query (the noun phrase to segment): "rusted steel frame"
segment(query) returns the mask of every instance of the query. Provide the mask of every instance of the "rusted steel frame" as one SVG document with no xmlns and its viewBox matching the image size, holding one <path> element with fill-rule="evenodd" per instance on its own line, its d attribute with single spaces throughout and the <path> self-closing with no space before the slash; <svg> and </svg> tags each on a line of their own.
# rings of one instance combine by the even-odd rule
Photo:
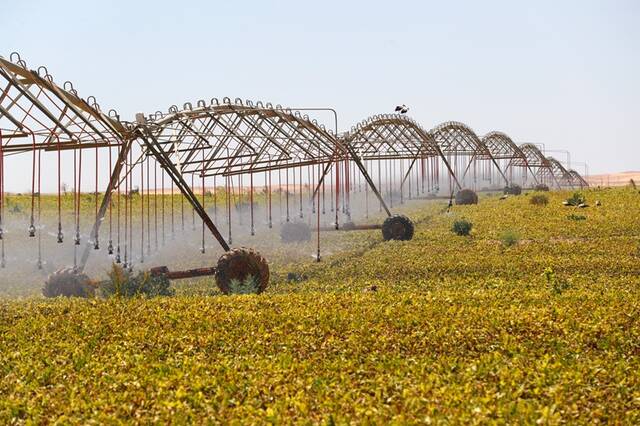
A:
<svg viewBox="0 0 640 426">
<path fill-rule="evenodd" d="M 417 149 L 416 155 L 420 155 L 423 148 L 422 139 L 420 144 L 416 144 L 415 142 L 417 134 L 411 134 L 411 132 L 407 133 L 409 129 L 415 132 L 415 128 L 412 126 L 402 125 L 394 125 L 390 131 L 401 141 L 401 138 L 397 136 L 396 132 L 393 130 L 397 130 L 400 134 L 405 136 L 408 144 L 409 142 L 413 147 Z M 405 147 L 410 154 L 413 151 L 403 142 L 400 143 Z M 409 122 L 405 124 L 410 124 Z"/>
<path fill-rule="evenodd" d="M 439 156 L 445 165 L 449 173 L 449 174 L 454 181 L 458 189 L 459 190 L 463 189 L 449 162 L 442 151 L 438 145 L 437 148 Z"/>
<path fill-rule="evenodd" d="M 273 126 L 273 129 L 283 135 L 286 135 L 286 140 L 284 146 L 284 148 L 279 155 L 279 158 L 275 161 L 282 161 L 285 157 L 289 160 L 302 159 L 306 157 L 314 157 L 313 153 L 308 150 L 305 146 L 300 143 L 298 138 L 306 143 L 311 144 L 310 136 L 303 133 L 289 122 L 288 118 L 282 118 L 279 122 L 276 123 L 269 121 L 269 124 Z"/>
<path fill-rule="evenodd" d="M 414 165 L 418 158 L 425 158 L 423 157 L 417 157 L 413 158 L 408 168 L 408 169 L 401 182 L 401 188 L 403 188 L 406 181 L 409 176 L 412 169 Z"/>
<path fill-rule="evenodd" d="M 506 168 L 507 171 L 510 167 L 514 167 L 517 166 L 522 168 L 526 168 L 530 173 L 536 184 L 539 184 L 539 182 L 535 172 L 534 171 L 529 165 L 527 160 L 523 153 L 522 157 L 518 156 L 511 158 Z M 524 161 L 524 165 L 514 164 L 514 159 L 520 159 Z"/>
<path fill-rule="evenodd" d="M 311 204 L 313 204 L 318 193 L 327 175 L 331 169 L 333 165 L 334 161 L 327 161 L 326 164 L 322 174 L 319 178 L 318 182 L 314 189 L 311 199 Z"/>
<path fill-rule="evenodd" d="M 199 134 L 185 123 L 187 119 L 194 119 L 192 118 L 182 117 L 177 115 L 175 121 L 170 122 L 180 125 L 184 132 L 180 137 L 181 142 L 187 137 L 195 139 L 188 145 L 195 149 L 187 153 L 186 157 L 179 160 L 183 161 L 190 161 L 200 150 L 212 147 L 208 139 Z M 215 123 L 212 117 L 208 116 L 209 122 L 205 126 L 206 129 L 211 124 L 215 127 Z"/>
<path fill-rule="evenodd" d="M 10 135 L 3 136 L 4 139 L 13 139 L 29 137 L 30 135 L 29 133 L 21 132 L 15 132 Z"/>
<path fill-rule="evenodd" d="M 345 143 L 353 143 L 355 150 L 357 146 L 358 151 L 367 152 L 367 149 L 365 145 L 369 145 L 373 152 L 377 153 L 379 150 L 373 143 L 370 138 L 365 135 L 369 132 L 369 128 L 365 131 L 358 130 L 346 138 L 345 139 Z"/>
<path fill-rule="evenodd" d="M 79 126 L 71 117 L 67 115 L 68 108 L 65 104 L 65 107 L 61 111 L 59 118 L 58 118 L 61 123 L 65 117 L 67 117 L 66 126 L 73 125 Z M 57 130 L 58 128 L 56 124 L 51 130 L 49 135 L 42 143 L 45 145 L 49 145 L 53 140 L 55 135 L 57 135 Z M 82 133 L 86 127 L 86 125 L 82 128 L 80 133 Z M 81 138 L 76 139 L 81 142 Z M 97 139 L 91 138 L 95 141 Z M 104 140 L 106 139 L 102 138 Z M 57 144 L 57 138 L 56 141 Z"/>
<path fill-rule="evenodd" d="M 11 82 L 8 82 L 7 86 L 0 92 L 0 104 L 3 102 L 8 95 L 11 88 Z M 9 110 L 17 100 L 12 100 L 12 101 L 8 106 Z"/>
<path fill-rule="evenodd" d="M 566 182 L 573 190 L 574 188 L 573 184 L 569 173 L 560 162 L 555 159 L 556 158 L 548 157 L 550 164 L 551 162 L 551 167 L 552 173 L 556 174 L 560 174 L 560 179 Z"/>
<path fill-rule="evenodd" d="M 66 142 L 64 143 L 60 143 L 60 150 L 83 149 L 107 147 L 117 147 L 121 145 L 120 143 L 103 142 L 89 143 L 84 143 Z M 57 151 L 58 147 L 54 145 L 45 145 L 37 144 L 34 149 L 33 144 L 13 144 L 15 145 L 8 146 L 4 148 L 5 153 L 16 153 L 35 150 L 52 151 Z M 6 138 L 3 134 L 3 139 L 7 139 Z"/>
<path fill-rule="evenodd" d="M 190 166 L 196 164 L 202 164 L 202 161 L 193 160 L 188 162 L 181 162 L 180 164 L 185 167 L 183 170 L 185 173 L 202 171 L 202 167 L 199 167 L 195 170 L 190 169 L 185 166 Z M 245 158 L 252 157 L 256 156 L 252 154 L 241 154 L 236 156 L 231 156 L 217 157 L 214 161 L 219 161 L 228 160 L 237 157 Z M 205 170 L 209 170 L 210 167 L 205 167 Z"/>
<path fill-rule="evenodd" d="M 120 184 L 119 179 L 122 168 L 125 163 L 134 140 L 128 139 L 123 141 L 115 164 L 111 174 L 110 180 L 104 195 L 95 221 L 90 235 L 97 239 L 98 237 L 100 227 L 110 204 L 113 192 Z M 91 252 L 93 245 L 88 241 L 84 249 L 77 267 L 79 272 L 82 272 L 85 268 Z"/>
<path fill-rule="evenodd" d="M 267 117 L 263 116 L 260 116 L 260 121 L 256 120 L 254 116 L 246 116 L 258 130 L 258 131 L 263 137 L 263 143 L 260 148 L 254 162 L 253 161 L 250 167 L 251 169 L 255 169 L 255 165 L 263 162 L 261 159 L 272 143 L 280 150 L 281 154 L 284 150 L 279 143 L 275 142 L 273 137 L 277 130 L 277 127 L 274 126 L 269 133 L 265 132 L 265 131 L 262 127 L 263 123 L 269 121 Z M 267 161 L 271 164 L 271 158 Z M 266 155 L 269 157 L 271 155 Z"/>
<path fill-rule="evenodd" d="M 412 125 L 406 129 L 414 133 L 410 133 L 411 140 L 419 140 L 420 142 L 418 147 L 418 151 L 419 155 L 426 157 L 432 156 L 437 153 L 436 145 L 434 141 L 430 138 L 428 134 L 422 132 L 420 128 L 416 126 L 411 123 Z M 403 131 L 404 127 L 399 130 Z"/>
<path fill-rule="evenodd" d="M 22 119 L 19 120 L 23 127 L 26 128 L 26 132 L 33 137 L 37 134 L 38 136 L 49 135 L 51 134 L 51 129 L 47 125 L 37 118 L 32 115 L 32 111 L 34 108 L 38 109 L 36 105 L 32 102 L 29 102 L 29 105 L 24 106 L 18 103 L 12 104 L 12 107 L 16 107 L 23 115 Z M 35 131 L 25 124 L 23 123 L 29 118 L 37 124 L 37 125 L 42 126 L 43 129 L 39 131 Z M 43 94 L 44 88 L 38 85 L 38 91 L 35 95 L 27 91 L 25 92 L 37 99 Z M 22 97 L 21 93 L 19 91 L 17 98 Z M 9 99 L 13 99 L 10 96 Z"/>
<path fill-rule="evenodd" d="M 162 266 L 151 268 L 149 272 L 151 276 L 156 277 L 160 276 L 164 276 L 171 280 L 181 279 L 192 278 L 215 275 L 216 271 L 216 267 L 208 267 L 200 268 L 178 271 L 171 271 L 165 266 Z"/>
<path fill-rule="evenodd" d="M 22 131 L 23 127 L 22 123 L 12 116 L 9 111 L 0 105 L 0 118 L 3 116 L 8 117 L 6 118 L 10 121 L 17 127 Z"/>
<path fill-rule="evenodd" d="M 513 142 L 513 147 L 516 151 L 518 155 L 524 162 L 527 169 L 528 169 L 532 176 L 536 184 L 540 184 L 535 173 L 530 165 L 526 156 L 518 146 L 514 143 Z M 513 163 L 513 159 L 512 158 L 511 163 Z"/>
<path fill-rule="evenodd" d="M 60 122 L 56 118 L 29 90 L 23 87 L 21 83 L 17 82 L 13 77 L 8 74 L 4 68 L 0 66 L 0 73 L 21 93 L 48 118 L 57 125 L 68 135 L 71 140 L 75 139 L 75 135 L 69 130 Z"/>
<path fill-rule="evenodd" d="M 382 224 L 355 224 L 351 223 L 341 228 L 337 228 L 332 226 L 328 226 L 320 227 L 320 231 L 352 231 L 371 230 L 375 230 L 382 229 Z"/>
<path fill-rule="evenodd" d="M 572 176 L 572 180 L 577 180 L 581 188 L 590 186 L 589 185 L 588 183 L 577 171 L 573 170 L 568 170 L 570 175 Z"/>
<path fill-rule="evenodd" d="M 277 138 L 273 136 L 274 130 L 271 130 L 270 134 L 266 132 L 263 127 L 263 123 L 267 123 L 273 127 L 273 129 L 277 129 L 280 127 L 278 123 L 275 123 L 271 120 L 277 118 L 277 116 L 268 114 L 271 110 L 260 108 L 254 108 L 244 107 L 240 109 L 236 106 L 231 106 L 231 108 L 241 118 L 243 123 L 253 130 L 247 138 L 252 139 L 255 137 L 263 141 L 259 145 L 256 158 L 259 158 L 269 146 L 269 143 L 273 143 L 283 153 L 287 151 L 286 147 L 282 146 L 277 142 Z M 286 134 L 284 139 L 285 143 L 291 141 L 291 136 Z M 253 136 L 258 132 L 262 136 Z M 264 141 L 266 137 L 268 141 Z M 255 118 L 257 115 L 258 119 Z"/>
<path fill-rule="evenodd" d="M 109 127 L 116 135 L 119 135 L 127 133 L 127 128 L 118 121 L 111 118 L 89 106 L 86 102 L 74 94 L 64 91 L 66 93 L 65 98 L 72 104 L 91 115 L 98 120 Z M 41 77 L 32 71 L 26 69 L 21 66 L 0 58 L 0 70 L 5 69 L 16 75 L 20 75 L 24 81 L 30 84 L 36 84 L 40 79 L 46 87 L 50 88 L 56 85 Z M 34 79 L 35 74 L 39 79 Z M 56 86 L 59 91 L 60 89 Z"/>
<path fill-rule="evenodd" d="M 346 148 L 350 155 L 350 159 L 355 162 L 360 171 L 374 193 L 378 199 L 381 205 L 389 217 L 392 215 L 386 203 L 376 187 L 366 169 L 360 160 L 357 154 L 353 148 L 350 144 L 345 144 L 345 148 Z"/>
<path fill-rule="evenodd" d="M 405 149 L 405 153 L 412 153 L 411 149 L 394 130 L 397 127 L 394 125 L 385 125 L 385 130 L 387 131 L 387 135 L 391 135 L 393 138 L 393 145 L 400 144 Z M 394 146 L 394 151 L 398 152 L 397 149 L 396 150 Z"/>
<path fill-rule="evenodd" d="M 278 123 L 274 123 L 270 121 L 266 122 L 272 126 L 270 130 L 273 132 L 278 132 L 281 134 L 286 136 L 285 143 L 274 161 L 278 162 L 287 161 L 289 165 L 293 164 L 301 159 L 305 158 L 305 152 L 308 157 L 314 157 L 311 153 L 302 146 L 301 146 L 293 133 L 286 133 L 285 130 L 291 130 L 291 126 L 284 130 Z M 302 136 L 306 142 L 309 142 L 303 134 Z M 285 123 L 285 121 L 281 121 L 281 123 Z"/>
<path fill-rule="evenodd" d="M 372 126 L 370 130 L 372 132 L 379 136 L 381 142 L 386 143 L 392 151 L 393 151 L 399 154 L 399 153 L 393 145 L 388 139 L 388 136 L 386 136 L 382 133 L 379 131 L 379 127 L 377 126 Z M 380 151 L 379 148 L 378 151 Z"/>
<path fill-rule="evenodd" d="M 210 145 L 211 152 L 205 160 L 206 161 L 215 161 L 217 155 L 222 151 L 229 149 L 229 141 L 231 141 L 234 136 L 242 143 L 251 146 L 248 142 L 239 139 L 231 129 L 238 129 L 238 128 L 242 122 L 242 117 L 238 115 L 233 115 L 233 122 L 231 119 L 227 119 L 226 124 L 219 120 L 215 115 L 208 111 L 207 116 L 213 125 L 209 128 L 212 130 L 217 126 L 221 127 L 226 133 L 221 137 L 215 137 L 216 142 L 214 147 Z M 196 153 L 190 153 L 188 157 L 189 160 Z"/>
<path fill-rule="evenodd" d="M 291 158 L 291 153 L 287 144 L 291 145 L 291 142 L 293 138 L 290 134 L 285 133 L 281 128 L 277 122 L 275 124 L 271 119 L 272 117 L 268 117 L 265 115 L 261 117 L 261 121 L 257 123 L 253 116 L 247 116 L 254 124 L 258 124 L 258 131 L 268 143 L 264 143 L 261 147 L 257 159 L 259 159 L 269 147 L 269 143 L 274 144 L 282 156 L 284 154 Z M 280 138 L 284 141 L 283 145 L 276 140 L 281 139 L 276 136 L 276 131 L 286 136 Z M 266 124 L 272 127 L 266 129 L 261 125 Z"/>
<path fill-rule="evenodd" d="M 380 131 L 381 124 L 374 121 L 368 128 L 364 128 L 360 133 L 360 137 L 366 138 L 370 145 L 376 152 L 380 153 L 380 145 L 388 145 L 389 149 L 399 155 L 401 155 L 394 146 L 388 139 L 388 135 L 386 136 L 382 133 Z M 379 144 L 375 146 L 370 140 L 370 134 L 372 133 L 378 137 L 373 140 Z"/>
<path fill-rule="evenodd" d="M 553 172 L 550 165 L 543 165 L 538 168 L 538 173 L 540 177 L 542 177 L 546 176 L 551 177 L 552 180 L 555 184 L 558 189 L 562 189 L 562 186 Z"/>
<path fill-rule="evenodd" d="M 213 235 L 225 251 L 229 251 L 230 247 L 224 239 L 196 196 L 191 189 L 189 185 L 184 179 L 182 175 L 173 164 L 167 154 L 163 151 L 161 146 L 157 145 L 157 140 L 154 135 L 149 132 L 144 128 L 140 128 L 140 132 L 146 146 L 165 170 L 185 197 L 191 204 L 193 208 L 198 214 Z"/>
<path fill-rule="evenodd" d="M 477 155 L 474 153 L 471 157 L 470 161 L 468 162 L 463 174 L 462 178 L 463 182 L 469 170 L 474 160 L 475 162 Z"/>
<path fill-rule="evenodd" d="M 478 146 L 481 150 L 481 154 L 488 156 L 496 168 L 499 173 L 504 179 L 507 186 L 511 185 L 507 177 L 504 173 L 486 145 L 483 143 L 471 129 L 469 129 L 470 136 L 472 139 Z M 470 166 L 471 162 L 470 160 L 468 167 Z"/>
<path fill-rule="evenodd" d="M 301 138 L 307 142 L 312 145 L 314 140 L 309 137 L 318 138 L 320 141 L 324 139 L 319 138 L 319 134 L 328 137 L 329 135 L 319 129 L 314 127 L 313 130 L 309 130 L 302 119 L 298 120 L 298 118 L 291 115 L 288 117 L 285 116 L 288 114 L 275 110 L 276 115 L 277 115 L 281 118 L 283 123 L 289 127 L 295 133 L 301 136 Z M 302 151 L 310 157 L 314 157 L 314 154 L 307 149 L 303 146 L 299 144 L 295 136 L 291 135 L 290 142 L 296 146 Z M 296 127 L 291 124 L 291 121 L 294 121 L 298 124 L 300 124 L 312 134 L 310 135 L 306 135 L 303 133 Z M 279 130 L 283 133 L 285 133 L 281 126 L 278 126 Z M 325 133 L 324 135 L 321 133 Z"/>
<path fill-rule="evenodd" d="M 217 122 L 224 130 L 234 137 L 240 142 L 248 149 L 255 154 L 255 149 L 251 144 L 250 140 L 246 140 L 245 136 L 237 133 L 240 126 L 244 121 L 243 115 L 237 114 L 236 116 L 238 120 L 233 127 L 228 127 L 227 124 L 231 121 L 226 119 L 226 124 L 221 118 L 225 116 L 218 117 L 211 114 L 211 118 Z"/>
<path fill-rule="evenodd" d="M 436 155 L 431 157 L 439 157 L 444 164 L 450 176 L 458 188 L 458 190 L 463 189 L 441 148 L 434 136 L 430 133 L 417 126 L 414 127 L 418 133 L 423 141 L 428 141 L 428 146 L 432 147 L 435 151 Z"/>
<path fill-rule="evenodd" d="M 163 150 L 165 144 L 170 144 L 175 156 L 177 157 L 177 161 L 182 165 L 184 155 L 180 152 L 190 152 L 193 150 L 197 150 L 197 144 L 193 142 L 184 142 L 185 135 L 188 133 L 188 129 L 184 126 L 182 126 L 179 119 L 171 123 L 179 124 L 181 126 L 166 126 L 158 127 L 155 134 L 157 138 L 160 138 L 165 132 L 170 134 L 166 142 L 158 140 L 159 145 L 163 146 Z M 181 145 L 186 143 L 190 148 L 185 149 L 176 148 L 176 144 Z"/>
<path fill-rule="evenodd" d="M 19 104 L 15 103 L 12 105 L 16 105 L 26 114 L 22 121 L 30 117 L 45 128 L 47 128 L 48 138 L 43 142 L 46 144 L 53 140 L 53 135 L 57 134 L 57 130 L 60 125 L 62 129 L 66 129 L 68 125 L 72 124 L 80 127 L 79 123 L 76 122 L 75 118 L 68 115 L 67 112 L 72 107 L 59 93 L 54 91 L 57 87 L 46 80 L 42 78 L 31 70 L 30 73 L 34 79 L 34 84 L 39 88 L 38 92 L 35 96 L 26 88 L 24 88 L 26 95 L 27 93 L 33 98 L 30 98 L 32 106 L 28 110 L 24 110 Z M 38 99 L 42 94 L 50 102 L 61 112 L 59 118 L 51 120 L 57 124 L 51 129 L 31 114 L 31 108 L 38 105 L 33 103 L 32 99 Z M 47 88 L 54 93 L 55 97 L 65 105 L 63 109 L 46 93 L 45 88 Z M 90 123 L 85 120 L 85 124 L 80 128 L 82 133 Z M 67 123 L 63 125 L 62 121 L 65 116 L 68 118 Z M 54 116 L 52 111 L 51 115 L 45 114 L 49 117 Z M 75 111 L 78 116 L 82 113 Z M 91 126 L 94 131 L 98 130 Z M 96 140 L 92 135 L 92 140 Z M 16 86 L 17 90 L 21 88 Z M 81 141 L 77 137 L 76 140 Z"/>
<path fill-rule="evenodd" d="M 496 168 L 499 173 L 503 178 L 504 179 L 507 186 L 510 186 L 510 183 L 507 177 L 502 170 L 497 162 L 490 153 L 489 156 L 492 162 Z"/>
<path fill-rule="evenodd" d="M 359 156 L 361 160 L 379 160 L 377 159 L 384 160 L 399 160 L 406 159 L 410 160 L 416 157 L 416 155 L 410 155 L 410 153 L 403 153 L 399 155 L 390 155 L 378 154 L 364 155 L 360 154 Z M 423 154 L 417 154 L 418 157 L 426 158 L 434 156 L 431 156 Z"/>
<path fill-rule="evenodd" d="M 62 102 L 65 104 L 65 108 L 63 112 L 65 116 L 67 107 L 71 109 L 85 124 L 87 126 L 97 134 L 100 135 L 101 139 L 105 140 L 107 139 L 84 115 L 71 101 L 67 99 L 67 98 L 58 87 L 45 79 L 41 77 L 36 73 L 32 71 L 33 76 L 43 85 L 49 88 L 52 93 Z M 92 109 L 84 100 L 80 99 L 80 100 L 88 109 Z M 46 95 L 49 100 L 53 102 L 53 100 L 47 95 Z"/>
<path fill-rule="evenodd" d="M 241 120 L 239 125 L 244 123 L 248 127 L 249 131 L 245 135 L 250 141 L 252 137 L 258 131 L 258 127 L 255 126 L 248 121 L 245 116 L 239 115 Z M 232 167 L 236 167 L 236 163 L 241 157 L 240 156 L 243 150 L 243 145 L 238 145 L 238 146 L 233 154 L 233 157 L 228 161 L 227 165 L 227 169 L 231 170 Z M 258 145 L 258 151 L 255 146 L 250 146 L 252 156 L 257 158 L 258 153 L 262 147 Z M 263 139 L 263 145 L 266 143 Z M 215 162 L 215 159 L 210 160 Z M 243 165 L 238 166 L 243 168 Z"/>
<path fill-rule="evenodd" d="M 205 177 L 218 176 L 233 176 L 272 170 L 270 171 L 289 169 L 314 165 L 323 164 L 323 162 L 320 162 L 314 159 L 301 162 L 278 164 L 273 164 L 276 160 L 264 160 L 253 164 L 267 164 L 271 163 L 272 165 L 260 167 L 253 167 L 249 169 L 239 169 L 222 172 L 210 173 L 205 173 Z M 225 168 L 226 167 L 221 166 L 208 169 L 209 172 Z"/>
<path fill-rule="evenodd" d="M 475 153 L 484 153 L 483 145 L 478 143 L 479 139 L 472 130 L 462 123 L 450 122 L 442 125 L 433 130 L 443 139 L 446 145 L 442 142 L 439 143 L 445 152 L 451 152 L 457 155 L 466 154 L 471 155 Z M 442 134 L 445 129 L 446 133 Z M 433 138 L 437 141 L 436 136 Z M 461 147 L 464 149 L 459 149 Z"/>
</svg>

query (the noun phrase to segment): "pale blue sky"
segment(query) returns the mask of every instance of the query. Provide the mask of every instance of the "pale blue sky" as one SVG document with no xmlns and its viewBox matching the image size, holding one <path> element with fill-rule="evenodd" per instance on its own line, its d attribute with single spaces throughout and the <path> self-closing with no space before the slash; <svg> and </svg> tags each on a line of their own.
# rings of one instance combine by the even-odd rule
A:
<svg viewBox="0 0 640 426">
<path fill-rule="evenodd" d="M 151 112 L 188 101 L 227 97 L 269 101 L 291 106 L 330 106 L 339 110 L 341 131 L 370 115 L 389 111 L 400 102 L 410 106 L 410 115 L 428 129 L 448 119 L 466 122 L 479 134 L 502 129 L 516 140 L 545 143 L 548 148 L 571 150 L 573 160 L 588 162 L 592 173 L 640 169 L 640 140 L 637 129 L 640 113 L 640 1 L 448 1 L 351 1 L 145 1 L 0 1 L 0 54 L 7 57 L 11 51 L 19 51 L 32 68 L 45 64 L 58 83 L 71 79 L 82 96 L 94 95 L 104 109 L 116 108 L 124 119 L 132 119 L 135 112 Z"/>
</svg>

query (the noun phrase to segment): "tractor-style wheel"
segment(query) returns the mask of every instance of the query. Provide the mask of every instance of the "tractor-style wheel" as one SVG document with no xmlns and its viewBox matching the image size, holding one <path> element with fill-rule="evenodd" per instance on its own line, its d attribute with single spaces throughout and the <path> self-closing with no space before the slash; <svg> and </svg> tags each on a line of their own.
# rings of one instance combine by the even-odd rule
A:
<svg viewBox="0 0 640 426">
<path fill-rule="evenodd" d="M 72 268 L 65 268 L 52 273 L 45 282 L 42 290 L 43 296 L 50 298 L 61 296 L 68 297 L 91 297 L 95 295 L 95 287 L 87 275 L 79 272 Z"/>
<path fill-rule="evenodd" d="M 285 222 L 280 229 L 280 233 L 281 241 L 285 243 L 305 242 L 311 240 L 311 230 L 308 224 L 303 222 Z"/>
<path fill-rule="evenodd" d="M 469 189 L 462 189 L 456 193 L 455 197 L 455 201 L 456 205 L 465 205 L 478 204 L 478 196 L 473 190 Z"/>
<path fill-rule="evenodd" d="M 383 237 L 385 241 L 394 240 L 401 240 L 406 241 L 412 239 L 414 234 L 414 224 L 409 218 L 403 215 L 393 215 L 384 220 L 382 228 Z"/>
<path fill-rule="evenodd" d="M 254 250 L 247 248 L 235 248 L 223 254 L 218 261 L 215 274 L 216 283 L 221 291 L 225 294 L 237 294 L 262 293 L 266 288 L 269 281 L 269 267 L 264 257 Z"/>
</svg>

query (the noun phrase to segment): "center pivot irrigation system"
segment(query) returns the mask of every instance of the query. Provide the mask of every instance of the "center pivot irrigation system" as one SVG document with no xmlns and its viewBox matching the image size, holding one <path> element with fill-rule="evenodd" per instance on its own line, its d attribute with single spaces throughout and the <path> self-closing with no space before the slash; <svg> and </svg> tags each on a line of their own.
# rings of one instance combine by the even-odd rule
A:
<svg viewBox="0 0 640 426">
<path fill-rule="evenodd" d="M 41 198 L 42 174 L 47 161 L 57 180 L 57 223 L 53 237 L 58 244 L 73 243 L 73 267 L 56 272 L 48 281 L 72 281 L 82 274 L 93 251 L 103 251 L 126 268 L 132 268 L 135 259 L 141 262 L 151 253 L 152 239 L 157 248 L 158 228 L 165 228 L 165 209 L 170 210 L 172 230 L 176 214 L 184 230 L 186 203 L 195 228 L 196 214 L 202 224 L 202 253 L 207 230 L 225 251 L 216 266 L 184 271 L 171 271 L 166 267 L 153 268 L 150 272 L 176 278 L 214 275 L 221 292 L 229 293 L 233 280 L 255 279 L 258 293 L 266 288 L 270 276 L 267 262 L 258 252 L 245 248 L 232 248 L 232 228 L 255 235 L 259 223 L 270 229 L 277 223 L 283 242 L 310 240 L 314 231 L 317 239 L 316 260 L 320 261 L 320 232 L 334 230 L 381 229 L 384 240 L 411 240 L 414 226 L 407 216 L 393 214 L 391 209 L 407 200 L 445 198 L 458 203 L 478 202 L 474 191 L 520 187 L 555 188 L 588 186 L 576 171 L 568 169 L 532 144 L 518 145 L 504 133 L 494 131 L 481 138 L 463 123 L 446 122 L 428 131 L 404 115 L 376 115 L 345 132 L 338 134 L 337 115 L 333 109 L 292 109 L 266 103 L 216 98 L 169 109 L 168 113 L 138 114 L 133 121 L 123 121 L 114 110 L 103 112 L 93 96 L 82 99 L 69 81 L 58 87 L 44 66 L 31 71 L 16 52 L 6 60 L 0 57 L 0 235 L 2 268 L 6 267 L 6 184 L 12 161 L 27 157 L 30 165 L 30 208 L 25 236 L 38 240 L 38 267 L 42 268 L 42 220 Z M 88 213 L 81 208 L 87 181 L 92 185 L 92 218 L 87 236 L 82 233 L 81 219 Z M 73 175 L 73 216 L 64 210 L 62 174 Z M 310 111 L 329 111 L 336 119 L 332 130 L 305 115 Z M 374 209 L 388 216 L 382 224 L 354 223 L 353 217 L 367 218 Z M 241 226 L 231 219 L 234 211 Z M 170 199 L 170 206 L 165 206 L 166 194 Z"/>
</svg>

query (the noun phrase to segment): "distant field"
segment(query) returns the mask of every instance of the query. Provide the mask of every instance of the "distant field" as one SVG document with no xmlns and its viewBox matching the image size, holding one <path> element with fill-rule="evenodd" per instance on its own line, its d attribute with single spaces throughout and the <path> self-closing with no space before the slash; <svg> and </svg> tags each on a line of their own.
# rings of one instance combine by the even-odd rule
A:
<svg viewBox="0 0 640 426">
<path fill-rule="evenodd" d="M 631 178 L 636 182 L 636 185 L 640 185 L 640 171 L 630 171 L 626 172 L 609 174 L 592 175 L 587 178 L 587 181 L 593 186 L 624 186 L 629 185 Z"/>
<path fill-rule="evenodd" d="M 35 290 L 29 298 L 0 300 L 0 423 L 105 423 L 132 421 L 144 423 L 273 423 L 428 423 L 432 422 L 542 424 L 640 423 L 640 193 L 630 188 L 583 190 L 590 208 L 582 209 L 561 206 L 570 192 L 548 193 L 549 205 L 532 206 L 529 193 L 499 201 L 498 196 L 483 195 L 478 206 L 456 206 L 448 213 L 444 203 L 411 202 L 406 208 L 418 225 L 413 241 L 383 243 L 378 230 L 330 236 L 343 241 L 319 265 L 310 260 L 311 244 L 287 248 L 304 254 L 293 259 L 273 248 L 273 283 L 261 296 L 221 296 L 210 279 L 176 283 L 177 297 L 121 300 L 43 300 Z M 450 231 L 454 219 L 466 218 L 474 224 L 471 237 L 456 236 Z M 288 271 L 308 277 L 303 282 L 287 282 Z M 517 242 L 512 247 L 505 244 L 507 231 Z"/>
</svg>

